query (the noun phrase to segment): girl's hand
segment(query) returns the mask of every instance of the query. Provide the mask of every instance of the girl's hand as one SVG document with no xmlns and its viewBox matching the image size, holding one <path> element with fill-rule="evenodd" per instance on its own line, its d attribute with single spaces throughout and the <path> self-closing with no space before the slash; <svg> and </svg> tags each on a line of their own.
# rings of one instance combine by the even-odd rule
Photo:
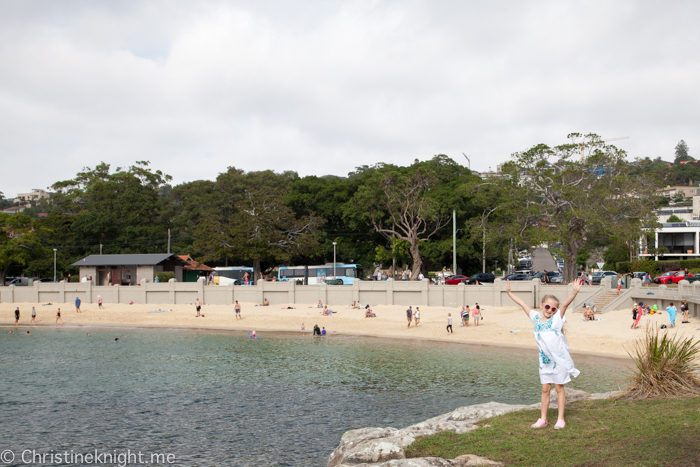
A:
<svg viewBox="0 0 700 467">
<path fill-rule="evenodd" d="M 582 281 L 577 279 L 571 283 L 571 287 L 572 286 L 574 292 L 578 293 L 582 285 Z"/>
<path fill-rule="evenodd" d="M 506 292 L 509 293 L 511 292 L 511 288 L 509 280 L 507 280 L 506 283 Z"/>
</svg>

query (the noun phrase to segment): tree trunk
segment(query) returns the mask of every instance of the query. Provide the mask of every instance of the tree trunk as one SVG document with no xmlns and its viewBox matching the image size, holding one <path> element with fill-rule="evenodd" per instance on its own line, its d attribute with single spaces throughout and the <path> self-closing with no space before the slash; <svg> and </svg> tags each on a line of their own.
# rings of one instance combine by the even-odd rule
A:
<svg viewBox="0 0 700 467">
<path fill-rule="evenodd" d="M 482 273 L 486 273 L 486 226 L 484 223 L 483 227 L 483 231 L 482 250 Z"/>
<path fill-rule="evenodd" d="M 583 241 L 575 239 L 573 239 L 564 243 L 565 253 L 566 259 L 569 261 L 565 261 L 563 282 L 567 284 L 571 283 L 577 276 L 576 274 L 577 270 L 577 263 L 576 263 L 578 252 Z"/>
<path fill-rule="evenodd" d="M 417 280 L 421 270 L 422 262 L 419 251 L 418 240 L 411 242 L 410 252 L 412 257 L 412 262 L 411 275 L 410 280 Z"/>
<path fill-rule="evenodd" d="M 259 276 L 261 271 L 260 263 L 260 259 L 254 259 L 253 264 L 254 271 L 253 274 L 253 280 L 254 284 L 257 284 L 259 280 Z"/>
</svg>

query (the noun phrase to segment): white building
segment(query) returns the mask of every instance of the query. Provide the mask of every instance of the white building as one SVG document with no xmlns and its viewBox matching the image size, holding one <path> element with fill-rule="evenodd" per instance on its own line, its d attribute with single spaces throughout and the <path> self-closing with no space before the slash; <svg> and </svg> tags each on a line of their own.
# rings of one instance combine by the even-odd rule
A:
<svg viewBox="0 0 700 467">
<path fill-rule="evenodd" d="M 52 194 L 42 189 L 32 189 L 32 193 L 19 193 L 15 199 L 26 206 L 29 206 L 32 201 L 38 202 L 42 199 L 46 199 L 50 198 Z"/>
<path fill-rule="evenodd" d="M 662 223 L 661 229 L 655 231 L 654 247 L 658 249 L 663 247 L 666 251 L 663 255 L 653 254 L 643 250 L 639 257 L 653 257 L 657 260 L 671 260 L 694 259 L 700 258 L 700 221 L 688 221 L 679 223 Z"/>
</svg>

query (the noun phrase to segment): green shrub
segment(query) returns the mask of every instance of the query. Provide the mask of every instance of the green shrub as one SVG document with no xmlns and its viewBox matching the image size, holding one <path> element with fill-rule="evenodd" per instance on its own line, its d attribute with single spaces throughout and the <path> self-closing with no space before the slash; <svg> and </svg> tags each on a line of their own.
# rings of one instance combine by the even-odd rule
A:
<svg viewBox="0 0 700 467">
<path fill-rule="evenodd" d="M 628 261 L 622 261 L 616 263 L 616 268 L 615 270 L 619 273 L 625 274 L 629 272 L 630 272 L 630 264 L 632 264 Z"/>
<path fill-rule="evenodd" d="M 615 271 L 616 265 L 616 263 L 610 263 L 606 262 L 603 267 L 604 270 L 613 271 Z"/>
<path fill-rule="evenodd" d="M 171 279 L 175 278 L 175 273 L 171 271 L 162 271 L 155 274 L 159 277 L 159 282 L 167 282 Z M 155 281 L 155 276 L 154 279 Z"/>
<path fill-rule="evenodd" d="M 664 272 L 677 270 L 681 269 L 680 262 L 681 261 L 658 261 L 657 264 L 659 268 L 659 269 L 662 273 Z"/>
<path fill-rule="evenodd" d="M 671 335 L 667 332 L 661 333 L 657 326 L 647 326 L 644 335 L 638 339 L 628 353 L 633 360 L 636 368 L 630 378 L 630 384 L 624 392 L 622 397 L 635 400 L 643 400 L 656 397 L 678 397 L 692 395 L 700 395 L 700 383 L 698 358 L 700 354 L 700 342 L 690 338 L 684 338 L 675 334 Z"/>
<path fill-rule="evenodd" d="M 680 268 L 684 269 L 686 268 L 690 269 L 691 268 L 700 268 L 700 259 L 696 259 L 694 260 L 682 260 L 678 263 L 680 263 Z"/>
<path fill-rule="evenodd" d="M 644 257 L 633 260 L 630 264 L 630 268 L 632 272 L 645 272 L 652 276 L 658 275 L 659 269 L 657 262 L 649 258 Z"/>
</svg>

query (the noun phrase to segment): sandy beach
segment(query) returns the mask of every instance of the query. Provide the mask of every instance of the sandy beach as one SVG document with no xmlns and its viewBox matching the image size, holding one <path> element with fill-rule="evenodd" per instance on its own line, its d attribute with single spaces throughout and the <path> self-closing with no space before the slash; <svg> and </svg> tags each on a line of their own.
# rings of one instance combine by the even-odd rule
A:
<svg viewBox="0 0 700 467">
<path fill-rule="evenodd" d="M 408 328 L 404 306 L 377 306 L 373 308 L 377 318 L 364 318 L 364 310 L 352 309 L 348 306 L 333 308 L 338 312 L 328 317 L 322 316 L 319 309 L 310 305 L 290 305 L 296 309 L 287 309 L 287 304 L 264 307 L 242 302 L 242 319 L 236 321 L 233 306 L 215 305 L 204 305 L 202 311 L 205 317 L 196 317 L 194 305 L 150 305 L 105 304 L 101 311 L 96 304 L 81 304 L 82 313 L 77 313 L 73 303 L 44 305 L 31 303 L 2 303 L 0 307 L 0 325 L 8 329 L 14 327 L 14 308 L 19 306 L 21 313 L 19 328 L 28 328 L 31 318 L 31 307 L 35 305 L 37 312 L 36 326 L 54 326 L 56 310 L 61 307 L 64 327 L 140 327 L 212 329 L 262 333 L 267 332 L 299 332 L 303 322 L 309 339 L 315 324 L 326 328 L 328 335 L 354 335 L 408 339 L 435 340 L 450 342 L 518 347 L 536 349 L 530 321 L 519 307 L 485 307 L 479 326 L 459 327 L 459 309 L 446 307 L 421 307 L 421 322 Z M 642 317 L 639 330 L 630 329 L 632 322 L 630 309 L 624 309 L 598 315 L 603 321 L 583 322 L 581 313 L 567 312 L 566 333 L 572 353 L 620 357 L 627 357 L 625 346 L 629 346 L 647 324 L 668 324 L 666 313 Z M 700 319 L 690 317 L 691 324 L 680 324 L 681 318 L 679 314 L 675 330 L 685 336 L 700 336 Z M 446 333 L 447 313 L 452 313 L 454 334 Z M 157 313 L 148 313 L 158 310 L 171 310 Z"/>
</svg>

